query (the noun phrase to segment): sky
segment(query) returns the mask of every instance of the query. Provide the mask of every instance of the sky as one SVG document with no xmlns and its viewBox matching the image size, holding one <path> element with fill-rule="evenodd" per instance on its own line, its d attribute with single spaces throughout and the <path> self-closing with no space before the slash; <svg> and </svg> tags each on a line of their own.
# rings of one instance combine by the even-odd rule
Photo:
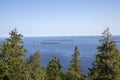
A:
<svg viewBox="0 0 120 80">
<path fill-rule="evenodd" d="M 110 28 L 110 32 L 114 35 L 120 35 L 120 0 L 0 0 L 0 37 L 7 36 L 9 35 L 9 32 L 15 28 L 17 28 L 18 32 L 24 35 L 25 36 L 80 36 L 97 35 L 101 35 L 102 32 L 108 27 Z"/>
</svg>

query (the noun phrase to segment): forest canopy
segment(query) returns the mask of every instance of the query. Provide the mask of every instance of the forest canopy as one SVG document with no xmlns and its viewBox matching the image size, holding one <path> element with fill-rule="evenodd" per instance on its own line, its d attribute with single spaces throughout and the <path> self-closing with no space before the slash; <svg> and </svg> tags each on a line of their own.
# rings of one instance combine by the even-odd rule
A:
<svg viewBox="0 0 120 80">
<path fill-rule="evenodd" d="M 78 48 L 77 45 L 76 45 L 74 49 L 74 53 L 71 56 L 71 61 L 69 62 L 69 66 L 67 71 L 63 71 L 61 61 L 58 56 L 53 55 L 53 56 L 49 61 L 48 65 L 46 67 L 41 65 L 40 61 L 42 56 L 42 53 L 39 51 L 37 51 L 27 59 L 25 57 L 26 53 L 27 55 L 27 50 L 24 46 L 24 43 L 22 39 L 23 37 L 23 35 L 18 33 L 17 30 L 18 29 L 14 29 L 9 33 L 9 37 L 4 40 L 0 45 L 0 80 L 119 80 L 120 78 L 120 53 L 118 49 L 115 41 L 111 39 L 111 33 L 109 32 L 109 28 L 107 28 L 107 29 L 103 31 L 101 38 L 99 41 L 100 43 L 97 48 L 98 52 L 98 53 L 95 58 L 95 60 L 92 65 L 92 68 L 89 68 L 89 72 L 88 75 L 84 75 L 82 72 L 80 63 L 82 62 L 80 58 L 80 53 Z"/>
</svg>

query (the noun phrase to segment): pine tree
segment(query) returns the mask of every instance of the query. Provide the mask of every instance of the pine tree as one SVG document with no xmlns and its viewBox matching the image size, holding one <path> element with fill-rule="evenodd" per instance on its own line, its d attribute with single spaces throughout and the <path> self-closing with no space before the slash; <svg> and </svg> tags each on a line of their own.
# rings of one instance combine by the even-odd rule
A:
<svg viewBox="0 0 120 80">
<path fill-rule="evenodd" d="M 108 28 L 101 34 L 103 34 L 102 39 L 100 41 L 101 45 L 97 47 L 99 48 L 97 48 L 99 53 L 99 54 L 96 55 L 96 59 L 93 64 L 93 68 L 91 69 L 90 70 L 89 77 L 90 75 L 91 80 L 120 80 L 120 56 L 119 52 L 120 53 L 117 48 L 116 46 L 116 42 L 111 39 L 111 35 L 109 31 L 109 28 Z"/>
<path fill-rule="evenodd" d="M 58 57 L 53 56 L 46 69 L 46 73 L 47 77 L 46 75 L 47 79 L 48 80 L 62 80 L 61 78 L 61 74 L 62 70 L 61 72 L 62 65 L 61 67 L 60 59 L 56 58 Z"/>
<path fill-rule="evenodd" d="M 38 51 L 36 52 L 35 53 L 35 54 L 30 56 L 30 58 L 28 62 L 28 69 L 30 74 L 31 80 L 44 80 L 45 74 L 45 70 L 40 64 L 41 55 L 39 51 Z"/>
<path fill-rule="evenodd" d="M 72 56 L 72 60 L 70 61 L 70 65 L 67 72 L 67 79 L 65 80 L 84 80 L 84 79 L 83 75 L 81 71 L 80 64 L 81 60 L 79 58 L 80 54 L 76 45 L 74 52 L 74 54 Z"/>
<path fill-rule="evenodd" d="M 0 63 L 1 67 L 0 65 L 0 70 L 2 70 L 2 72 L 0 72 L 0 75 L 2 75 L 1 78 L 8 80 L 24 80 L 25 76 L 24 66 L 25 60 L 23 58 L 26 53 L 26 50 L 23 46 L 22 37 L 24 37 L 20 34 L 18 34 L 16 29 L 12 30 L 9 34 L 10 34 L 10 37 L 5 40 L 2 45 L 0 49 Z M 2 61 L 2 65 L 1 63 Z"/>
</svg>

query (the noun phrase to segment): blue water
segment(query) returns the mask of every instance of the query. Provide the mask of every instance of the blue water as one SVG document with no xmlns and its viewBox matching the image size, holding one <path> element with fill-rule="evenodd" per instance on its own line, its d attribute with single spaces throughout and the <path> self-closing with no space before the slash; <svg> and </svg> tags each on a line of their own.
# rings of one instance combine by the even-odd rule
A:
<svg viewBox="0 0 120 80">
<path fill-rule="evenodd" d="M 71 61 L 71 56 L 74 52 L 74 48 L 77 44 L 80 54 L 80 59 L 82 60 L 81 64 L 82 72 L 85 74 L 87 74 L 88 70 L 89 67 L 90 69 L 92 63 L 95 59 L 95 55 L 98 53 L 97 49 L 96 49 L 98 45 L 100 45 L 99 41 L 101 37 L 97 36 L 85 36 L 79 37 L 79 36 L 77 37 L 24 37 L 23 39 L 24 43 L 24 47 L 28 50 L 26 57 L 28 58 L 29 56 L 33 54 L 37 51 L 39 50 L 41 52 L 42 56 L 41 62 L 42 66 L 46 66 L 50 60 L 53 55 L 58 56 L 60 58 L 62 66 L 62 68 L 65 72 L 67 70 L 69 63 L 70 59 Z M 120 40 L 120 36 L 115 36 L 112 38 L 116 41 L 119 41 Z M 120 42 L 117 42 L 117 46 L 120 51 Z M 3 40 L 3 38 L 0 39 Z"/>
</svg>

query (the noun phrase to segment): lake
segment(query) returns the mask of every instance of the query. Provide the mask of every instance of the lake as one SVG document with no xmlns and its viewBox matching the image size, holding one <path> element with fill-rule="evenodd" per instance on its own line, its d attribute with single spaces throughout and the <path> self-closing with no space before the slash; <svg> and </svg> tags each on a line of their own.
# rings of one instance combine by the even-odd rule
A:
<svg viewBox="0 0 120 80">
<path fill-rule="evenodd" d="M 26 57 L 28 58 L 29 56 L 33 54 L 37 51 L 39 50 L 41 52 L 42 56 L 41 62 L 42 66 L 46 66 L 49 62 L 52 56 L 54 55 L 59 57 L 61 61 L 62 66 L 62 70 L 66 71 L 69 65 L 70 59 L 71 61 L 71 56 L 74 52 L 75 45 L 76 47 L 77 45 L 80 53 L 80 58 L 82 62 L 81 63 L 81 68 L 83 73 L 86 74 L 88 73 L 88 68 L 90 68 L 92 63 L 95 59 L 95 55 L 99 53 L 98 52 L 97 49 L 96 49 L 99 44 L 100 46 L 99 40 L 102 38 L 99 36 L 83 36 L 69 37 L 65 36 L 67 37 L 24 37 L 23 39 L 24 43 L 24 47 L 28 50 Z M 113 36 L 112 39 L 116 41 L 120 41 L 120 36 Z M 117 46 L 120 51 L 120 42 L 117 42 Z M 1 38 L 0 40 L 4 40 L 4 38 Z"/>
</svg>

